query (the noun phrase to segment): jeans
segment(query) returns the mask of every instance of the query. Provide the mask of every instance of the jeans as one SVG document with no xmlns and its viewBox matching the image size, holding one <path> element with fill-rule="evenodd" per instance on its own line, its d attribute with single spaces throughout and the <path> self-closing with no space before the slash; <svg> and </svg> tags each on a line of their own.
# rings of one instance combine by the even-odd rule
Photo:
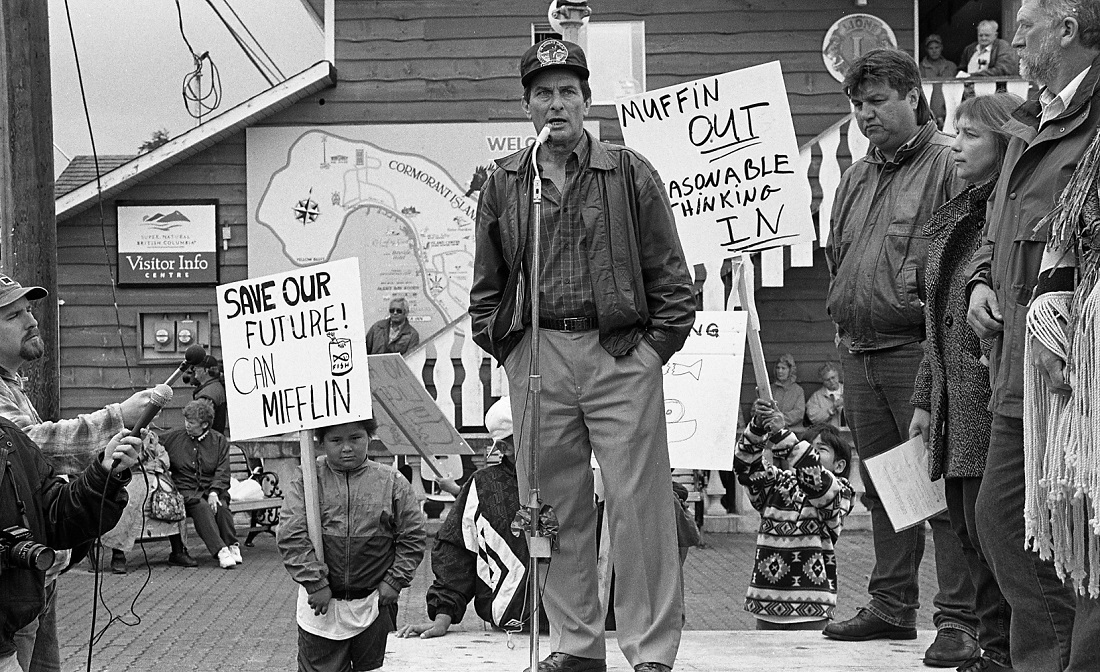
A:
<svg viewBox="0 0 1100 672">
<path fill-rule="evenodd" d="M 895 626 L 914 627 L 919 606 L 919 567 L 925 548 L 925 528 L 920 525 L 895 533 L 864 465 L 864 459 L 884 452 L 908 440 L 908 427 L 914 410 L 910 403 L 916 372 L 924 351 L 918 342 L 879 351 L 850 353 L 845 347 L 840 349 L 845 386 L 845 411 L 857 449 L 865 491 L 862 501 L 871 514 L 875 559 L 868 586 L 871 598 L 866 609 L 875 616 Z M 932 601 L 936 609 L 932 619 L 938 629 L 956 628 L 976 637 L 978 622 L 973 610 L 974 590 L 959 539 L 951 528 L 947 512 L 929 519 L 935 547 L 938 592 Z"/>
<path fill-rule="evenodd" d="M 1078 595 L 1076 603 L 1076 616 L 1073 623 L 1072 646 L 1069 663 L 1064 672 L 1093 672 L 1100 669 L 1100 648 L 1097 644 L 1100 639 L 1100 601 L 1089 597 Z"/>
<path fill-rule="evenodd" d="M 28 672 L 59 672 L 60 668 L 59 642 L 56 623 L 56 601 L 57 581 L 52 581 L 45 589 L 45 602 L 42 611 L 37 619 L 15 633 L 14 640 L 16 645 L 18 664 Z"/>
<path fill-rule="evenodd" d="M 1004 597 L 988 564 L 978 541 L 975 517 L 975 506 L 982 480 L 981 478 L 945 478 L 945 492 L 951 524 L 960 542 L 975 590 L 974 610 L 979 620 L 978 640 L 985 656 L 1004 667 L 1012 667 L 1009 645 L 1011 609 Z"/>
<path fill-rule="evenodd" d="M 1011 660 L 1016 670 L 1061 672 L 1068 661 L 1074 625 L 1075 598 L 1072 590 L 1059 579 L 1052 564 L 1041 560 L 1038 554 L 1024 548 L 1024 468 L 1023 423 L 1021 419 L 994 414 L 989 453 L 975 508 L 975 516 L 980 546 L 1004 596 L 1011 607 L 1010 636 Z"/>
<path fill-rule="evenodd" d="M 211 512 L 207 499 L 189 496 L 185 500 L 186 515 L 192 518 L 197 533 L 204 543 L 212 556 L 217 559 L 220 548 L 231 546 L 238 543 L 233 520 L 233 515 L 229 510 L 227 502 L 222 502 L 219 506 L 217 512 Z M 173 541 L 173 551 L 179 550 Z M 179 535 L 173 535 L 172 539 L 180 539 Z"/>
</svg>

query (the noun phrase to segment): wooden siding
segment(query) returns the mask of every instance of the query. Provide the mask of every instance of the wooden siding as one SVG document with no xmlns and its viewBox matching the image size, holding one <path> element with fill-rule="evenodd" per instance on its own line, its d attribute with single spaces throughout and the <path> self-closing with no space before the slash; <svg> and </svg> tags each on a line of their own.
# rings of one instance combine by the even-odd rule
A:
<svg viewBox="0 0 1100 672">
<path fill-rule="evenodd" d="M 546 0 L 485 0 L 472 2 L 392 0 L 368 2 L 337 0 L 337 87 L 307 98 L 266 121 L 263 125 L 494 121 L 523 119 L 516 70 L 518 57 L 529 44 L 531 22 L 545 22 Z M 778 58 L 782 62 L 799 140 L 804 143 L 849 111 L 836 82 L 826 72 L 819 53 L 825 30 L 839 17 L 855 12 L 850 0 L 695 0 L 675 6 L 644 0 L 592 0 L 597 20 L 645 20 L 648 87 L 653 89 Z M 136 363 L 138 312 L 206 309 L 217 322 L 214 288 L 119 288 L 117 320 L 110 278 L 116 271 L 114 200 L 106 202 L 102 226 L 96 206 L 58 225 L 58 247 L 61 342 L 62 418 L 93 410 L 128 394 L 130 386 L 143 387 L 165 380 L 173 366 Z M 119 195 L 126 200 L 217 198 L 220 224 L 232 228 L 228 251 L 218 251 L 221 282 L 240 280 L 247 276 L 245 139 L 240 132 Z M 828 275 L 819 249 L 812 268 L 790 268 L 785 288 L 757 290 L 765 350 L 770 366 L 782 352 L 794 352 L 808 395 L 816 388 L 816 369 L 821 362 L 835 358 L 832 325 L 823 309 Z M 902 46 L 912 44 L 912 0 L 876 0 L 870 10 L 891 24 Z M 611 106 L 593 108 L 605 140 L 622 138 Z M 178 426 L 180 409 L 191 396 L 180 386 L 163 422 Z M 752 369 L 745 368 L 742 401 L 752 398 Z M 212 330 L 213 352 L 220 356 L 220 340 L 216 327 Z M 464 376 L 456 371 L 456 386 Z"/>
</svg>

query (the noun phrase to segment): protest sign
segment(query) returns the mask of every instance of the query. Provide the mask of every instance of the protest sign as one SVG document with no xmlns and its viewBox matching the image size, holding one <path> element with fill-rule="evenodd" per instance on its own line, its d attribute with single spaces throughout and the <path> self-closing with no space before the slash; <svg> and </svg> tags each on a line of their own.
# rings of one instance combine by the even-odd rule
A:
<svg viewBox="0 0 1100 672">
<path fill-rule="evenodd" d="M 218 286 L 217 295 L 228 401 L 235 439 L 253 438 L 371 418 L 372 408 L 366 351 L 358 259 L 347 259 Z"/>
<path fill-rule="evenodd" d="M 883 506 L 896 532 L 912 527 L 947 509 L 944 489 L 944 480 L 931 481 L 929 477 L 928 455 L 921 437 L 917 436 L 881 454 L 869 457 L 863 460 Z"/>
<path fill-rule="evenodd" d="M 683 348 L 673 356 L 664 368 L 665 415 L 670 461 L 672 468 L 731 470 L 733 462 L 733 450 L 737 435 L 737 415 L 746 339 L 747 311 L 698 311 L 696 315 L 695 324 Z"/>
<path fill-rule="evenodd" d="M 378 428 L 377 437 L 392 455 L 418 455 L 472 454 L 473 451 L 436 404 L 420 381 L 399 354 L 391 353 L 367 356 L 367 361 Z"/>
<path fill-rule="evenodd" d="M 617 109 L 625 143 L 643 154 L 657 169 L 663 181 L 676 218 L 678 231 L 689 263 L 701 263 L 716 270 L 724 259 L 742 251 L 753 252 L 815 240 L 811 209 L 811 189 L 806 175 L 799 164 L 799 151 L 780 66 L 778 61 L 619 99 Z"/>
</svg>

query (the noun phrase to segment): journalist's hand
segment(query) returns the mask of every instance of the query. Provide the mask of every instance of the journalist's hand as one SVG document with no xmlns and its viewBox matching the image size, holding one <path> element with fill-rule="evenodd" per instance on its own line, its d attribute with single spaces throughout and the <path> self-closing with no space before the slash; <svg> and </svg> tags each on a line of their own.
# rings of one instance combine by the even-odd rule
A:
<svg viewBox="0 0 1100 672">
<path fill-rule="evenodd" d="M 129 430 L 122 430 L 111 439 L 103 453 L 102 466 L 113 473 L 118 473 L 129 469 L 138 462 L 142 443 L 141 438 L 128 436 Z M 117 458 L 118 465 L 113 464 Z"/>
<path fill-rule="evenodd" d="M 147 389 L 135 393 L 125 400 L 120 403 L 123 421 L 123 424 L 127 427 L 133 427 L 150 401 L 153 389 Z"/>
<path fill-rule="evenodd" d="M 1004 322 L 994 290 L 989 286 L 983 283 L 979 283 L 974 286 L 970 297 L 967 320 L 973 331 L 981 338 L 989 338 L 1004 330 Z"/>
</svg>

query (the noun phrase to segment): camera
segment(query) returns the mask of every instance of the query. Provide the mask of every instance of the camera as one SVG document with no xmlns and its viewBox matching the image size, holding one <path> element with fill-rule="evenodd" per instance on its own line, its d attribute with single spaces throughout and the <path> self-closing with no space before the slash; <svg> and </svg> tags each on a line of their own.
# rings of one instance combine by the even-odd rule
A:
<svg viewBox="0 0 1100 672">
<path fill-rule="evenodd" d="M 0 531 L 0 572 L 9 568 L 24 569 L 35 569 L 41 571 L 45 571 L 53 565 L 56 554 L 54 550 L 33 540 L 31 533 L 28 529 L 18 526 L 11 526 Z"/>
</svg>

